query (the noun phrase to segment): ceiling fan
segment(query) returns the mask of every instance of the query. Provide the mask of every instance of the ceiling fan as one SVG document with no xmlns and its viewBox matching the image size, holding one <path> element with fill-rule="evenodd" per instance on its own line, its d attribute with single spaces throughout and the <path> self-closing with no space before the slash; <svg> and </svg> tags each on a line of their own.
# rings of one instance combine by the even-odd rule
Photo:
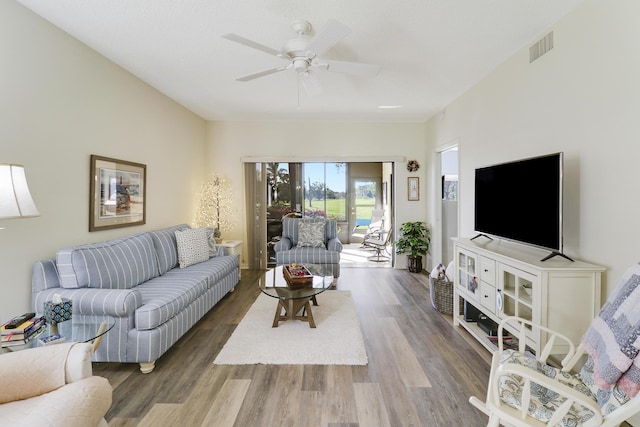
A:
<svg viewBox="0 0 640 427">
<path fill-rule="evenodd" d="M 375 77 L 381 68 L 377 65 L 354 62 L 330 60 L 321 60 L 320 57 L 342 39 L 350 34 L 351 30 L 345 25 L 335 20 L 330 20 L 321 31 L 312 38 L 308 36 L 312 28 L 310 23 L 304 20 L 295 20 L 290 26 L 298 36 L 286 42 L 281 50 L 274 49 L 232 33 L 221 35 L 226 39 L 261 51 L 280 58 L 288 62 L 288 64 L 240 77 L 235 80 L 245 82 L 285 70 L 292 69 L 297 72 L 298 78 L 302 83 L 308 95 L 314 95 L 321 92 L 321 85 L 313 71 L 318 70 L 348 74 L 360 77 Z"/>
</svg>

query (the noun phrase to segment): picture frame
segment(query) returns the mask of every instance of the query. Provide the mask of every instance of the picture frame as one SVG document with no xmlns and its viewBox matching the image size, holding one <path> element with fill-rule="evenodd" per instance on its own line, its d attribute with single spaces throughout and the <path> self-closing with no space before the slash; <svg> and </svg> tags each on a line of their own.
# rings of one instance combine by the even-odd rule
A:
<svg viewBox="0 0 640 427">
<path fill-rule="evenodd" d="M 408 177 L 408 201 L 418 201 L 420 200 L 419 189 L 419 177 Z"/>
<path fill-rule="evenodd" d="M 90 155 L 90 189 L 89 232 L 129 226 L 142 225 L 146 223 L 146 165 L 97 155 Z"/>
</svg>

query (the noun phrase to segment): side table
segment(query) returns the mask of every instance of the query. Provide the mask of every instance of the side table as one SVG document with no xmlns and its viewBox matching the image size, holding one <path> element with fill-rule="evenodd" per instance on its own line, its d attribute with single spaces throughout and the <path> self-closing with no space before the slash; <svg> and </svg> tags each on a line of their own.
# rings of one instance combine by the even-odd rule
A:
<svg viewBox="0 0 640 427">
<path fill-rule="evenodd" d="M 224 240 L 218 245 L 224 247 L 227 255 L 236 255 L 238 259 L 239 269 L 239 279 L 241 276 L 242 252 L 242 247 L 243 241 L 239 240 Z"/>
</svg>

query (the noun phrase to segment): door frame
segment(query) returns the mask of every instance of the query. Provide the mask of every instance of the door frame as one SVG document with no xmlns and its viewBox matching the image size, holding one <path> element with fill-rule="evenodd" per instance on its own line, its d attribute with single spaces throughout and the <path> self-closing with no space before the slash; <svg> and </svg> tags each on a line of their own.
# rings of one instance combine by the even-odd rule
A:
<svg viewBox="0 0 640 427">
<path fill-rule="evenodd" d="M 448 143 L 435 148 L 435 165 L 434 170 L 435 178 L 437 182 L 434 194 L 435 218 L 435 226 L 432 231 L 433 237 L 432 241 L 433 257 L 433 262 L 440 262 L 444 259 L 443 254 L 443 224 L 442 211 L 443 207 L 442 200 L 442 187 L 441 183 L 442 177 L 442 153 L 451 149 L 457 147 L 459 154 L 460 147 L 459 140 L 456 139 Z M 458 217 L 456 226 L 458 231 L 460 230 L 460 186 L 460 179 L 458 174 Z M 460 157 L 458 153 L 458 170 Z"/>
</svg>

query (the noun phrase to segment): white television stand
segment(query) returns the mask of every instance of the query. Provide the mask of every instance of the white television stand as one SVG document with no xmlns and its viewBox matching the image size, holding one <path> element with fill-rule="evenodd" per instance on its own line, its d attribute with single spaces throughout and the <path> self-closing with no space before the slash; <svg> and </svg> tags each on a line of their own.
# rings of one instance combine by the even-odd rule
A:
<svg viewBox="0 0 640 427">
<path fill-rule="evenodd" d="M 577 344 L 600 309 L 601 303 L 601 277 L 604 267 L 579 261 L 571 261 L 561 258 L 541 260 L 544 251 L 503 240 L 477 241 L 466 238 L 455 238 L 454 243 L 455 272 L 454 277 L 454 326 L 463 327 L 490 351 L 495 350 L 495 345 L 475 322 L 465 321 L 464 315 L 457 315 L 460 311 L 460 297 L 498 324 L 506 316 L 519 316 L 564 334 Z M 546 342 L 546 334 L 531 329 L 527 335 L 527 344 L 534 352 L 539 352 Z M 554 348 L 554 355 L 563 352 L 563 348 Z"/>
</svg>

